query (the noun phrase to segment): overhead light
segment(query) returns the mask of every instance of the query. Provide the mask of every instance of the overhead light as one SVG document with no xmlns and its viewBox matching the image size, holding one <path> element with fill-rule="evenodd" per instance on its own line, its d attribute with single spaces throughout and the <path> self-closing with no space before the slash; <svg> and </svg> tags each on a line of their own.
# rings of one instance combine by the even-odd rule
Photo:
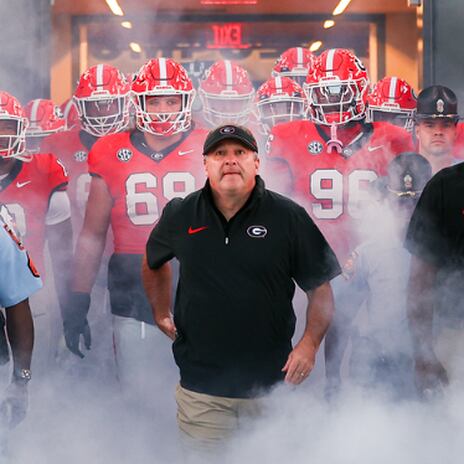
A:
<svg viewBox="0 0 464 464">
<path fill-rule="evenodd" d="M 340 0 L 338 4 L 333 11 L 333 16 L 341 15 L 345 10 L 348 6 L 350 4 L 351 0 Z"/>
<path fill-rule="evenodd" d="M 132 41 L 129 45 L 129 46 L 133 52 L 137 53 L 141 53 L 142 49 L 139 43 L 133 42 Z"/>
<path fill-rule="evenodd" d="M 314 52 L 318 51 L 321 47 L 322 45 L 322 41 L 316 41 L 312 43 L 309 48 L 310 52 Z"/>
<path fill-rule="evenodd" d="M 114 15 L 119 16 L 124 16 L 124 13 L 120 6 L 118 2 L 118 0 L 105 0 L 108 6 Z"/>
<path fill-rule="evenodd" d="M 121 26 L 127 29 L 132 29 L 132 23 L 129 21 L 122 21 L 121 24 Z"/>
<path fill-rule="evenodd" d="M 328 29 L 333 27 L 334 25 L 335 27 L 335 21 L 333 20 L 326 20 L 323 24 L 324 29 Z"/>
</svg>

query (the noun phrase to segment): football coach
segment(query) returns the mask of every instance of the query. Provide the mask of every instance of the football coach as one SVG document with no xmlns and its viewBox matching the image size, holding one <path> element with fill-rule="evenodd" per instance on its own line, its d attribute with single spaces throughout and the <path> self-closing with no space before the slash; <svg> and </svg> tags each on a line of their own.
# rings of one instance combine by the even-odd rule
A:
<svg viewBox="0 0 464 464">
<path fill-rule="evenodd" d="M 249 130 L 241 126 L 225 125 L 210 131 L 205 141 L 203 152 L 207 180 L 204 187 L 183 199 L 177 198 L 168 203 L 148 240 L 142 272 L 145 289 L 153 311 L 155 323 L 173 342 L 173 353 L 180 372 L 180 383 L 176 392 L 178 425 L 184 438 L 209 445 L 219 444 L 238 428 L 243 417 L 258 415 L 266 390 L 282 381 L 297 385 L 307 378 L 314 366 L 316 354 L 331 321 L 334 309 L 332 292 L 329 281 L 340 273 L 340 267 L 332 250 L 304 209 L 290 199 L 268 190 L 258 174 L 259 160 L 256 140 Z M 308 302 L 304 334 L 293 349 L 291 344 L 296 319 L 292 304 L 296 283 L 307 295 Z M 171 269 L 168 261 L 175 257 L 181 263 L 173 317 L 171 305 Z"/>
</svg>

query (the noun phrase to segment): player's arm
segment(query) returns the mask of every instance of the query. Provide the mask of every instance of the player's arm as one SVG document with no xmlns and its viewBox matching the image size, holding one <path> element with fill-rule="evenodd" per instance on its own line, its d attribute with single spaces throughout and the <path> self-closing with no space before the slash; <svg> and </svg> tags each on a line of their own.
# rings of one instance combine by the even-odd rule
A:
<svg viewBox="0 0 464 464">
<path fill-rule="evenodd" d="M 83 227 L 78 237 L 75 254 L 72 279 L 72 290 L 78 292 L 90 294 L 96 278 L 100 265 L 102 255 L 105 247 L 113 201 L 105 182 L 101 177 L 93 176 L 91 180 Z"/>
<path fill-rule="evenodd" d="M 6 308 L 6 321 L 8 338 L 12 353 L 13 359 L 13 376 L 11 382 L 3 394 L 3 399 L 0 405 L 0 426 L 3 425 L 13 428 L 19 424 L 26 416 L 28 405 L 28 393 L 27 384 L 30 378 L 30 370 L 34 337 L 34 330 L 32 317 L 27 297 L 26 299 L 16 304 Z"/>
<path fill-rule="evenodd" d="M 79 235 L 76 247 L 72 275 L 72 281 L 69 302 L 64 313 L 64 332 L 67 348 L 82 359 L 83 354 L 80 350 L 80 336 L 83 335 L 85 347 L 90 350 L 91 342 L 91 336 L 87 316 L 90 305 L 90 293 L 95 282 L 105 245 L 107 233 L 110 221 L 110 216 L 113 202 L 106 184 L 102 178 L 94 176 L 91 181 L 83 228 Z"/>
<path fill-rule="evenodd" d="M 71 221 L 71 210 L 69 198 L 66 191 L 55 191 L 51 197 L 46 219 L 47 227 L 47 238 L 53 270 L 56 289 L 60 305 L 62 312 L 67 302 L 72 262 L 73 238 L 73 233 Z"/>
<path fill-rule="evenodd" d="M 148 266 L 147 258 L 145 255 L 142 266 L 142 279 L 147 298 L 151 306 L 154 320 L 158 327 L 169 337 L 174 340 L 176 336 L 176 329 L 172 318 L 171 307 L 172 273 L 169 261 L 165 263 L 160 267 L 154 270 Z"/>
<path fill-rule="evenodd" d="M 334 302 L 332 290 L 330 282 L 325 282 L 311 291 L 306 292 L 308 301 L 306 316 L 306 326 L 302 337 L 290 354 L 286 363 L 282 370 L 286 372 L 285 381 L 294 384 L 299 384 L 309 375 L 315 365 L 316 354 L 333 318 L 334 310 Z"/>
<path fill-rule="evenodd" d="M 171 215 L 172 211 L 181 200 L 179 199 L 173 199 L 166 205 L 158 222 L 152 231 L 147 242 L 145 255 L 142 266 L 142 279 L 147 297 L 152 309 L 154 320 L 158 327 L 171 339 L 175 339 L 176 335 L 176 329 L 172 317 L 171 307 L 172 275 L 171 267 L 169 261 L 174 257 L 174 253 L 171 241 L 172 237 L 172 227 L 177 228 L 172 223 Z"/>
<path fill-rule="evenodd" d="M 6 321 L 7 333 L 13 359 L 13 364 L 14 372 L 17 373 L 24 369 L 30 370 L 34 338 L 34 333 L 33 322 L 28 300 L 28 298 L 10 307 L 6 308 Z"/>
<path fill-rule="evenodd" d="M 421 395 L 426 395 L 428 391 L 436 391 L 442 385 L 448 384 L 448 379 L 446 371 L 436 356 L 433 349 L 433 309 L 435 282 L 437 270 L 433 265 L 424 261 L 419 257 L 412 255 L 408 291 L 407 314 L 413 344 L 415 360 L 416 385 Z"/>
</svg>

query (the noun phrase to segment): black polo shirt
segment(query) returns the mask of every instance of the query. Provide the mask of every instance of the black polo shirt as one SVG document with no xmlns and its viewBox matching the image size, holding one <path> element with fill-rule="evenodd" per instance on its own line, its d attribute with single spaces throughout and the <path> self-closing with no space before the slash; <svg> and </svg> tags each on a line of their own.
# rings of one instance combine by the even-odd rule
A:
<svg viewBox="0 0 464 464">
<path fill-rule="evenodd" d="M 307 292 L 341 273 L 338 262 L 326 241 L 304 209 L 289 199 L 266 189 L 258 175 L 256 185 L 248 201 L 234 217 L 227 221 L 214 205 L 209 184 L 183 199 L 175 199 L 167 204 L 147 243 L 148 265 L 155 269 L 175 256 L 181 262 L 174 314 L 178 336 L 173 346 L 174 355 L 180 370 L 182 386 L 190 390 L 224 397 L 246 397 L 255 395 L 258 389 L 269 387 L 283 378 L 282 369 L 291 350 L 291 340 L 296 325 L 292 302 L 296 283 Z"/>
<path fill-rule="evenodd" d="M 439 315 L 448 318 L 464 320 L 464 162 L 460 164 L 444 169 L 436 174 L 429 182 L 423 192 L 414 212 L 409 225 L 406 241 L 406 247 L 412 254 L 433 265 L 438 269 L 436 284 L 436 302 Z"/>
</svg>

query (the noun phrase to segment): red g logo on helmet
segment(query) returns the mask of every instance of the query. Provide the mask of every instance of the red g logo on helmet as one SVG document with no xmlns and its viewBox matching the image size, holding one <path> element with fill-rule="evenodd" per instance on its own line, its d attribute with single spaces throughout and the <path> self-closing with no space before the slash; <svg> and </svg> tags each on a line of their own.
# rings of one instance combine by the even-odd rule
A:
<svg viewBox="0 0 464 464">
<path fill-rule="evenodd" d="M 141 130 L 159 136 L 168 136 L 188 130 L 191 125 L 191 115 L 193 99 L 195 94 L 192 83 L 185 69 L 177 62 L 169 58 L 150 59 L 138 72 L 132 84 L 132 90 L 136 112 L 136 125 Z"/>
<path fill-rule="evenodd" d="M 324 52 L 317 58 L 313 68 L 308 75 L 304 87 L 306 93 L 311 119 L 320 124 L 330 125 L 335 124 L 344 124 L 350 121 L 365 118 L 369 81 L 366 69 L 358 57 L 348 50 L 344 49 L 331 49 Z"/>
</svg>

